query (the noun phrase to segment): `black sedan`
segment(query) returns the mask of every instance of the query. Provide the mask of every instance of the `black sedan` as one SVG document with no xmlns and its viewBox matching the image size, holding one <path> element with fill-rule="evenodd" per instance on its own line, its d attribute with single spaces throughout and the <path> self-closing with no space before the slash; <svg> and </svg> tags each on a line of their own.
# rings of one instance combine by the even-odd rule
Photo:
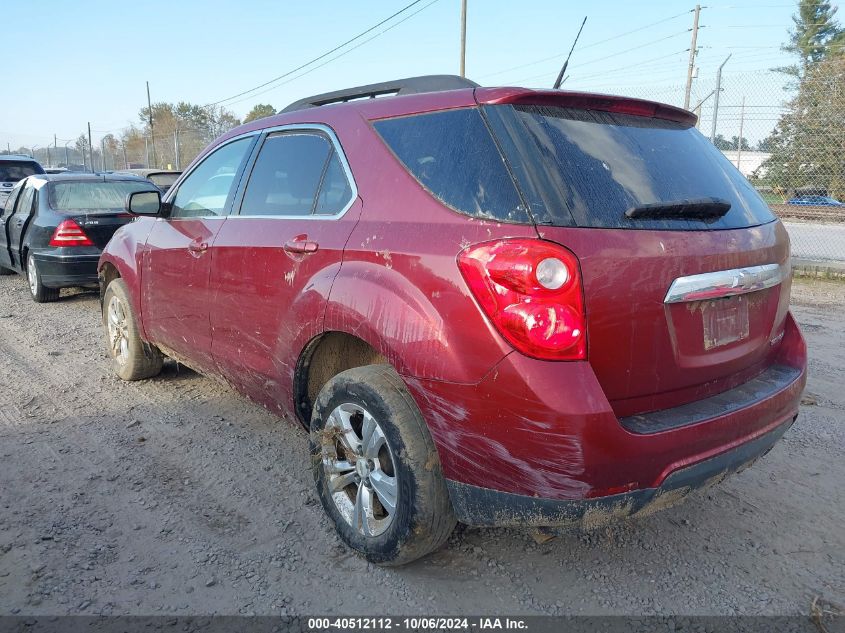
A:
<svg viewBox="0 0 845 633">
<path fill-rule="evenodd" d="M 174 170 L 144 169 L 126 169 L 114 173 L 123 174 L 130 174 L 143 177 L 150 181 L 160 189 L 162 194 L 166 193 L 171 186 L 177 181 L 182 172 Z"/>
<path fill-rule="evenodd" d="M 148 180 L 131 175 L 67 173 L 34 175 L 17 182 L 0 214 L 0 274 L 20 273 L 27 276 L 33 300 L 40 303 L 57 300 L 61 287 L 97 286 L 97 263 L 102 250 L 118 228 L 132 220 L 132 216 L 125 212 L 125 199 L 130 192 L 154 190 Z"/>
</svg>

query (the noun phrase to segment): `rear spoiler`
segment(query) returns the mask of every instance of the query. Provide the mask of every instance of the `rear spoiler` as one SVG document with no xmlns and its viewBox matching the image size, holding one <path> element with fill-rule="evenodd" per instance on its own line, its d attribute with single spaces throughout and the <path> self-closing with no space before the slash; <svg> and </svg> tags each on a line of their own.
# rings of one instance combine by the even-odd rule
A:
<svg viewBox="0 0 845 633">
<path fill-rule="evenodd" d="M 478 105 L 532 105 L 562 107 L 618 113 L 673 121 L 694 127 L 698 119 L 696 115 L 682 108 L 644 100 L 618 96 L 556 90 L 533 90 L 522 88 L 477 88 L 474 93 Z"/>
</svg>

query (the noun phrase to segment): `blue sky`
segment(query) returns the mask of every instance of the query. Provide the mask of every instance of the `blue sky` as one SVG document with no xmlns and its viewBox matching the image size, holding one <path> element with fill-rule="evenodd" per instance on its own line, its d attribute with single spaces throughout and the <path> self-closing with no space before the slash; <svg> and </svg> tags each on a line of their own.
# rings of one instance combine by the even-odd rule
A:
<svg viewBox="0 0 845 633">
<path fill-rule="evenodd" d="M 7 74 L 0 106 L 0 145 L 47 145 L 55 132 L 61 140 L 77 137 L 91 121 L 94 139 L 134 122 L 146 99 L 144 82 L 149 80 L 154 101 L 186 101 L 201 104 L 217 101 L 269 80 L 321 54 L 405 6 L 411 0 L 294 2 L 263 0 L 149 0 L 142 2 L 103 0 L 9 2 L 3 8 L 3 50 Z M 585 12 L 589 18 L 571 63 L 567 88 L 623 93 L 677 102 L 685 80 L 694 2 L 658 0 L 583 2 L 543 0 L 468 0 L 467 76 L 485 85 L 551 86 Z M 304 95 L 402 76 L 458 72 L 460 0 L 425 0 L 372 35 L 421 8 L 418 14 L 319 69 L 265 92 L 223 103 L 241 117 L 256 103 L 270 103 L 279 108 Z M 787 0 L 717 0 L 701 12 L 699 75 L 693 95 L 694 103 L 711 89 L 717 65 L 730 53 L 734 54 L 725 75 L 757 77 L 767 69 L 790 61 L 777 47 L 785 41 L 795 3 Z M 763 104 L 782 100 L 779 88 L 766 88 L 749 100 Z"/>
</svg>

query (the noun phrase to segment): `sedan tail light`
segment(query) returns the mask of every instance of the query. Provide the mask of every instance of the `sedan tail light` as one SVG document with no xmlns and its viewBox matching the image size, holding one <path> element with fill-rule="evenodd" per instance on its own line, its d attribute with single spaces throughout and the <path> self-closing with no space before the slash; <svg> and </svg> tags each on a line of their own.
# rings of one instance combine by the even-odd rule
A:
<svg viewBox="0 0 845 633">
<path fill-rule="evenodd" d="M 71 219 L 68 219 L 61 222 L 56 228 L 50 240 L 49 245 L 53 247 L 84 246 L 93 246 L 93 243 L 77 222 Z"/>
<path fill-rule="evenodd" d="M 581 277 L 577 258 L 570 250 L 553 243 L 536 239 L 505 239 L 471 246 L 458 254 L 458 266 L 471 291 L 483 310 L 503 337 L 520 352 L 531 357 L 548 360 L 584 360 L 586 356 L 586 325 Z"/>
</svg>

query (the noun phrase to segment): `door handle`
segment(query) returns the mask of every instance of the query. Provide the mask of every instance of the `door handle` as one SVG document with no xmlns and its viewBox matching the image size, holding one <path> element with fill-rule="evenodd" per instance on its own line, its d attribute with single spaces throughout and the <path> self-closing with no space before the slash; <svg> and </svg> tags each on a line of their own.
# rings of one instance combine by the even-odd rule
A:
<svg viewBox="0 0 845 633">
<path fill-rule="evenodd" d="M 23 225 L 24 221 L 23 219 L 16 219 L 14 222 L 15 225 L 19 227 Z"/>
<path fill-rule="evenodd" d="M 290 240 L 285 243 L 283 248 L 286 252 L 293 253 L 304 253 L 308 254 L 316 252 L 319 248 L 318 243 L 305 239 L 295 238 L 297 239 Z"/>
<path fill-rule="evenodd" d="M 198 256 L 207 251 L 208 247 L 208 242 L 203 242 L 193 241 L 188 246 L 188 250 L 190 253 Z"/>
</svg>

